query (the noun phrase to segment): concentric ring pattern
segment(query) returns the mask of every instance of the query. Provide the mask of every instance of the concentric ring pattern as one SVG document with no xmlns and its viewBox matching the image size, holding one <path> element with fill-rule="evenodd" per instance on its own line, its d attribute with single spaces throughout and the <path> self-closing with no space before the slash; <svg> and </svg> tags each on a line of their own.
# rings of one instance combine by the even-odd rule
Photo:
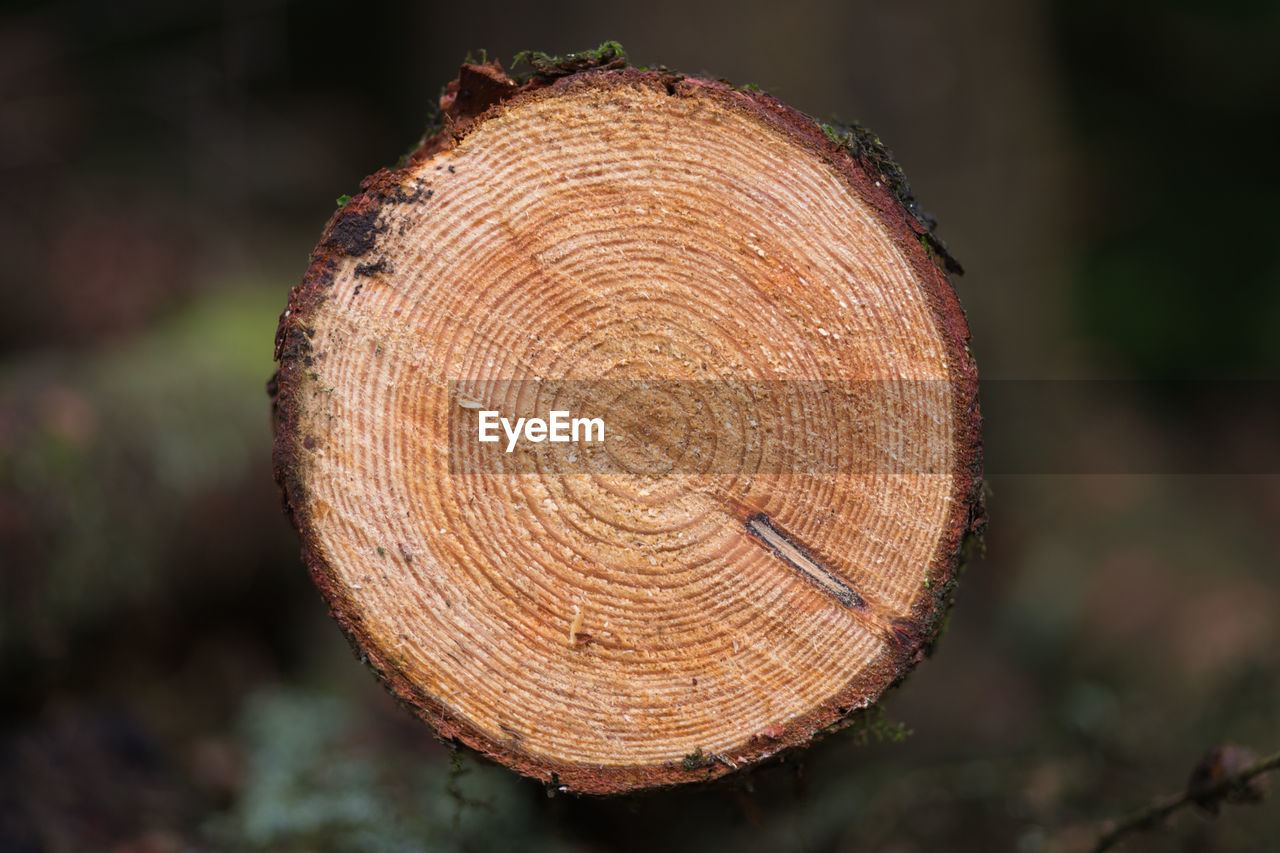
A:
<svg viewBox="0 0 1280 853">
<path fill-rule="evenodd" d="M 905 246 L 844 175 L 780 125 L 695 88 L 671 97 L 660 85 L 587 83 L 524 96 L 475 124 L 455 145 L 408 168 L 381 200 L 369 250 L 337 261 L 331 287 L 307 318 L 312 360 L 296 393 L 299 478 L 319 560 L 365 644 L 444 714 L 487 743 L 551 766 L 648 767 L 710 755 L 731 764 L 860 684 L 864 702 L 886 687 L 879 665 L 895 654 L 893 625 L 912 616 L 955 510 L 953 353 Z M 479 411 L 544 415 L 555 407 L 604 420 L 606 441 L 506 450 L 477 440 Z"/>
</svg>

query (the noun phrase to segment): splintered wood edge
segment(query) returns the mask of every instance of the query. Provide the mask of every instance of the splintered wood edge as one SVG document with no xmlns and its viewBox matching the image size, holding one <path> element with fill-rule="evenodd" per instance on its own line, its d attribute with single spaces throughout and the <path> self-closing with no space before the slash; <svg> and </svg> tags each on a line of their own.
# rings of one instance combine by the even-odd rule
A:
<svg viewBox="0 0 1280 853">
<path fill-rule="evenodd" d="M 518 88 L 494 66 L 464 66 L 464 73 L 493 83 L 470 87 L 480 95 L 468 109 L 446 110 L 446 127 L 424 141 L 399 170 L 381 170 L 364 181 L 361 190 L 331 217 L 302 282 L 292 290 L 276 336 L 277 372 L 270 385 L 274 429 L 273 466 L 285 508 L 300 535 L 304 562 L 354 649 L 402 703 L 434 727 L 442 738 L 458 743 L 551 786 L 591 794 L 617 793 L 710 779 L 812 742 L 815 738 L 850 723 L 857 711 L 872 704 L 930 652 L 951 598 L 968 540 L 978 535 L 984 521 L 981 482 L 982 462 L 976 367 L 969 352 L 967 324 L 939 254 L 932 252 L 928 228 L 895 194 L 881 169 L 832 139 L 813 120 L 762 92 L 737 89 L 726 83 L 639 69 L 581 71 L 555 80 L 536 79 Z M 367 256 L 380 232 L 379 211 L 386 200 L 397 198 L 410 168 L 456 145 L 485 122 L 532 99 L 549 97 L 581 87 L 648 87 L 675 97 L 704 97 L 774 128 L 831 167 L 873 211 L 917 276 L 945 349 L 951 377 L 957 455 L 949 516 L 926 574 L 931 595 L 917 595 L 909 617 L 895 623 L 896 654 L 883 657 L 828 701 L 737 749 L 733 763 L 702 755 L 652 766 L 601 766 L 558 762 L 522 751 L 516 741 L 495 739 L 456 715 L 418 685 L 386 654 L 359 615 L 360 611 L 325 560 L 308 506 L 308 490 L 299 473 L 305 439 L 301 433 L 299 390 L 312 363 L 311 318 L 328 297 L 339 261 Z M 748 531 L 775 550 L 781 541 L 766 520 L 746 520 Z"/>
</svg>

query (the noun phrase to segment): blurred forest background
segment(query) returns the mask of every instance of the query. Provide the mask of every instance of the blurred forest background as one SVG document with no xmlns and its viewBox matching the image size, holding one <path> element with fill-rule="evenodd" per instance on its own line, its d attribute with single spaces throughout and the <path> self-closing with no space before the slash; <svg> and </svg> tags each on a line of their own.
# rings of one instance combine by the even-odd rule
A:
<svg viewBox="0 0 1280 853">
<path fill-rule="evenodd" d="M 1280 473 L 1274 415 L 1280 367 L 1280 4 L 1258 0 L 1007 0 L 874 2 L 598 3 L 321 4 L 271 0 L 6 3 L 0 27 L 0 851 L 353 850 L 1069 850 L 1087 846 L 1101 822 L 1180 788 L 1206 747 L 1227 740 L 1268 752 L 1280 747 Z M 442 87 L 469 51 L 578 50 L 617 38 L 636 62 L 756 84 L 815 116 L 862 121 L 891 146 L 967 275 L 958 280 L 983 378 L 995 380 L 988 412 L 991 522 L 985 556 L 970 567 L 940 649 L 883 703 L 886 725 L 835 737 L 772 768 L 710 788 L 612 800 L 549 797 L 541 786 L 448 750 L 390 700 L 350 653 L 303 570 L 270 475 L 267 382 L 275 323 L 338 196 L 417 141 Z M 1280 804 L 1229 807 L 1217 819 L 1189 810 L 1130 850 L 1278 850 Z M 1053 379 L 1072 382 L 1077 408 L 1053 439 L 1018 419 L 1018 391 Z M 1158 390 L 1162 379 L 1202 379 L 1227 401 L 1198 408 Z M 914 732 L 902 742 L 876 742 L 901 727 Z M 1124 448 L 1159 454 L 1135 463 Z"/>
</svg>

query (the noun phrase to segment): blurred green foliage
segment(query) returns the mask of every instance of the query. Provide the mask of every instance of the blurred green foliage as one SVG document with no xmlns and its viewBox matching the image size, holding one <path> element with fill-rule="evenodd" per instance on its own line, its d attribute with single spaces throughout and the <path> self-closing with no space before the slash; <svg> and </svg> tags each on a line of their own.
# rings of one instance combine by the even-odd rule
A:
<svg viewBox="0 0 1280 853">
<path fill-rule="evenodd" d="M 171 582 L 170 562 L 184 523 L 208 495 L 266 475 L 262 469 L 270 439 L 263 387 L 271 368 L 271 344 L 280 298 L 269 290 L 240 287 L 214 292 L 145 334 L 122 341 L 0 365 L 0 408 L 10 414 L 0 449 L 0 496 L 24 516 L 25 525 L 12 545 L 0 607 L 0 653 L 23 637 L 60 644 L 59 632 L 155 594 Z"/>
<path fill-rule="evenodd" d="M 1055 38 L 1063 54 L 1066 90 L 1085 157 L 1086 194 L 1091 198 L 1083 230 L 1090 244 L 1077 263 L 1079 316 L 1085 330 L 1142 374 L 1165 378 L 1275 376 L 1280 369 L 1280 259 L 1273 237 L 1280 229 L 1280 161 L 1275 150 L 1280 134 L 1280 5 L 1269 2 L 1131 2 L 1120 4 L 1088 1 L 1055 3 Z"/>
<path fill-rule="evenodd" d="M 247 698 L 238 724 L 248 754 L 247 783 L 234 809 L 208 823 L 206 835 L 219 849 L 249 850 L 368 851 L 372 853 L 407 853 L 417 851 L 498 850 L 513 845 L 528 851 L 564 851 L 576 849 L 533 827 L 534 814 L 528 792 L 512 774 L 457 754 L 452 762 L 423 761 L 419 755 L 396 756 L 361 743 L 359 718 L 349 699 L 319 692 L 285 688 L 259 692 Z"/>
</svg>

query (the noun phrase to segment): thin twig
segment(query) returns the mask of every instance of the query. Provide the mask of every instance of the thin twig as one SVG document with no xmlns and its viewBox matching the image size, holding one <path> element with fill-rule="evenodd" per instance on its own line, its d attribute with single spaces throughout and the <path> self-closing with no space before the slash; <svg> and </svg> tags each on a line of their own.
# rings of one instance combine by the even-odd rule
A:
<svg viewBox="0 0 1280 853">
<path fill-rule="evenodd" d="M 1120 821 L 1100 835 L 1093 852 L 1100 853 L 1111 848 L 1124 836 L 1154 827 L 1174 812 L 1190 803 L 1215 800 L 1244 785 L 1257 776 L 1280 767 L 1280 752 L 1276 752 L 1253 763 L 1234 774 L 1225 777 L 1211 784 L 1193 790 L 1189 788 L 1180 794 L 1164 797 L 1145 808 Z"/>
</svg>

